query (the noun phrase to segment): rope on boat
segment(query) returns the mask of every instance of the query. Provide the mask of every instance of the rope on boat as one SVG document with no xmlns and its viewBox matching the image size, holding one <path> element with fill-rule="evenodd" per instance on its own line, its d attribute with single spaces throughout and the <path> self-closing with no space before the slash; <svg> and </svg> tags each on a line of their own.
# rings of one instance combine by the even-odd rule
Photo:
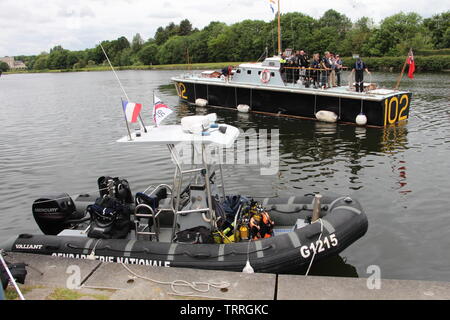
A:
<svg viewBox="0 0 450 320">
<path fill-rule="evenodd" d="M 4 259 L 3 258 L 3 250 L 0 250 L 0 260 L 3 266 L 7 273 L 11 283 L 12 283 L 19 296 L 21 300 L 25 300 L 25 299 L 18 286 L 7 265 Z"/>
<path fill-rule="evenodd" d="M 313 255 L 307 270 L 305 274 L 305 276 L 308 276 L 309 272 L 314 260 L 317 250 L 318 246 L 317 242 L 320 241 L 321 238 L 323 233 L 323 222 L 321 218 L 317 219 L 320 221 L 321 225 L 321 232 L 318 239 L 316 243 L 317 244 L 316 248 L 313 253 Z"/>
<path fill-rule="evenodd" d="M 165 285 L 170 285 L 173 292 L 169 292 L 166 294 L 173 295 L 181 296 L 198 297 L 204 297 L 195 294 L 195 292 L 203 293 L 207 293 L 213 288 L 220 289 L 218 290 L 227 289 L 231 285 L 228 281 L 214 282 L 189 282 L 185 280 L 178 279 L 173 281 L 162 281 L 153 279 L 139 275 L 134 272 L 128 267 L 123 263 L 120 264 L 132 275 L 137 278 L 153 282 L 158 284 Z M 183 292 L 176 289 L 177 286 L 190 287 L 193 291 Z M 202 289 L 201 286 L 207 287 Z M 221 297 L 217 299 L 222 299 Z"/>
</svg>

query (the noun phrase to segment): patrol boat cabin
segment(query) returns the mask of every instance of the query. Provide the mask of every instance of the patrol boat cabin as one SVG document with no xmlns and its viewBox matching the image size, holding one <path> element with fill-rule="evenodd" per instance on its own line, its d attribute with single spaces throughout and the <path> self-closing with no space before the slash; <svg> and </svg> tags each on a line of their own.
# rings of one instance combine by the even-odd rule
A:
<svg viewBox="0 0 450 320">
<path fill-rule="evenodd" d="M 331 71 L 320 69 L 289 67 L 282 63 L 280 56 L 274 56 L 257 63 L 244 63 L 234 67 L 229 67 L 227 72 L 218 74 L 211 71 L 185 74 L 172 78 L 181 101 L 201 106 L 221 107 L 240 111 L 288 117 L 316 119 L 329 122 L 338 122 L 374 126 L 386 126 L 407 120 L 409 115 L 409 108 L 412 96 L 410 92 L 378 88 L 376 84 L 370 81 L 364 85 L 364 92 L 356 92 L 354 81 L 348 81 L 348 85 L 324 89 L 314 86 L 314 82 L 318 81 Z"/>
</svg>

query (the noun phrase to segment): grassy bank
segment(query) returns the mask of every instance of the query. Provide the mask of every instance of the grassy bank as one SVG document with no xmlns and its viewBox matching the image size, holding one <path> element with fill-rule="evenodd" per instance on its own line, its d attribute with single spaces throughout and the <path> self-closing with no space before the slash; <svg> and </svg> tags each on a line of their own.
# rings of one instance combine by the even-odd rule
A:
<svg viewBox="0 0 450 320">
<path fill-rule="evenodd" d="M 187 70 L 191 69 L 194 70 L 219 69 L 231 65 L 235 66 L 243 62 L 220 62 L 216 63 L 177 64 L 159 65 L 144 65 L 122 66 L 113 67 L 117 70 Z M 450 55 L 443 55 L 421 56 L 415 56 L 416 72 L 438 72 L 450 69 Z M 374 71 L 397 72 L 401 70 L 405 61 L 406 57 L 364 57 L 363 59 L 370 70 Z M 109 66 L 95 66 L 76 69 L 44 70 L 34 70 L 12 71 L 6 72 L 3 74 L 32 73 L 50 73 L 73 72 L 84 72 L 107 71 L 111 70 Z M 348 57 L 343 57 L 344 65 L 350 67 L 354 64 L 355 59 Z"/>
<path fill-rule="evenodd" d="M 196 70 L 217 69 L 221 69 L 227 66 L 232 65 L 237 65 L 243 62 L 220 62 L 216 63 L 207 63 L 185 64 L 152 65 L 144 65 L 122 66 L 115 66 L 114 69 L 117 70 L 190 70 L 188 69 Z M 48 69 L 42 70 L 24 70 L 10 71 L 3 73 L 6 74 L 31 73 L 51 73 L 74 72 L 86 72 L 105 71 L 109 71 L 112 69 L 108 66 L 93 66 L 89 67 L 74 69 L 64 69 L 52 70 Z"/>
</svg>

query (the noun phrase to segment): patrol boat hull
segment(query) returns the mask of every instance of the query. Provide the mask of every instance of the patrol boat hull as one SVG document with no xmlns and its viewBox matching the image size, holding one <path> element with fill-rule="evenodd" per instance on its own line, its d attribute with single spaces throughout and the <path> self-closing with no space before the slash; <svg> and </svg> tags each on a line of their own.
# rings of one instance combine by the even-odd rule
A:
<svg viewBox="0 0 450 320">
<path fill-rule="evenodd" d="M 316 113 L 321 110 L 334 112 L 337 116 L 338 122 L 356 124 L 356 117 L 362 112 L 367 118 L 366 125 L 382 127 L 406 121 L 409 116 L 409 109 L 412 96 L 410 92 L 381 89 L 366 93 L 359 93 L 347 90 L 348 87 L 338 87 L 326 89 L 301 88 L 297 85 L 273 86 L 266 84 L 239 83 L 235 81 L 227 81 L 223 79 L 205 79 L 193 77 L 175 77 L 171 79 L 175 84 L 178 95 L 181 101 L 194 105 L 197 99 L 205 99 L 210 107 L 221 107 L 236 110 L 238 105 L 249 105 L 251 112 L 276 116 L 282 116 L 296 118 L 316 119 Z"/>
<path fill-rule="evenodd" d="M 85 259 L 93 258 L 100 261 L 153 266 L 242 271 L 248 259 L 256 272 L 281 273 L 294 272 L 309 265 L 312 258 L 315 262 L 338 254 L 366 233 L 368 226 L 368 220 L 360 204 L 355 200 L 348 197 L 323 196 L 321 203 L 320 220 L 297 229 L 292 227 L 299 221 L 311 217 L 314 195 L 264 199 L 259 200 L 267 210 L 275 223 L 274 236 L 264 239 L 226 244 L 188 244 L 129 239 L 99 239 L 89 238 L 79 231 L 77 236 L 53 235 L 37 235 L 23 234 L 14 239 L 6 251 L 22 252 L 70 258 Z M 77 208 L 83 208 L 91 199 L 74 199 Z M 171 225 L 170 216 L 166 216 L 166 220 L 161 220 L 161 225 Z"/>
</svg>

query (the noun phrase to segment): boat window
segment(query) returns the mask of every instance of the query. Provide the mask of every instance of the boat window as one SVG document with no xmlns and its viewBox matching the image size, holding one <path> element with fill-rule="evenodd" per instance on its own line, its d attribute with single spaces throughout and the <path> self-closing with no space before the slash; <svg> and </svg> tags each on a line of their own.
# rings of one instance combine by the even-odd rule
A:
<svg viewBox="0 0 450 320">
<path fill-rule="evenodd" d="M 262 74 L 261 73 L 261 71 L 258 71 L 258 75 Z"/>
<path fill-rule="evenodd" d="M 273 62 L 269 62 L 269 66 L 275 66 L 275 63 Z"/>
<path fill-rule="evenodd" d="M 271 77 L 274 77 L 275 75 L 275 73 L 273 72 L 271 72 Z"/>
<path fill-rule="evenodd" d="M 237 73 L 241 73 L 241 70 L 239 69 L 237 69 Z"/>
<path fill-rule="evenodd" d="M 251 70 L 247 70 L 247 74 L 251 75 L 249 74 L 251 74 Z"/>
</svg>

